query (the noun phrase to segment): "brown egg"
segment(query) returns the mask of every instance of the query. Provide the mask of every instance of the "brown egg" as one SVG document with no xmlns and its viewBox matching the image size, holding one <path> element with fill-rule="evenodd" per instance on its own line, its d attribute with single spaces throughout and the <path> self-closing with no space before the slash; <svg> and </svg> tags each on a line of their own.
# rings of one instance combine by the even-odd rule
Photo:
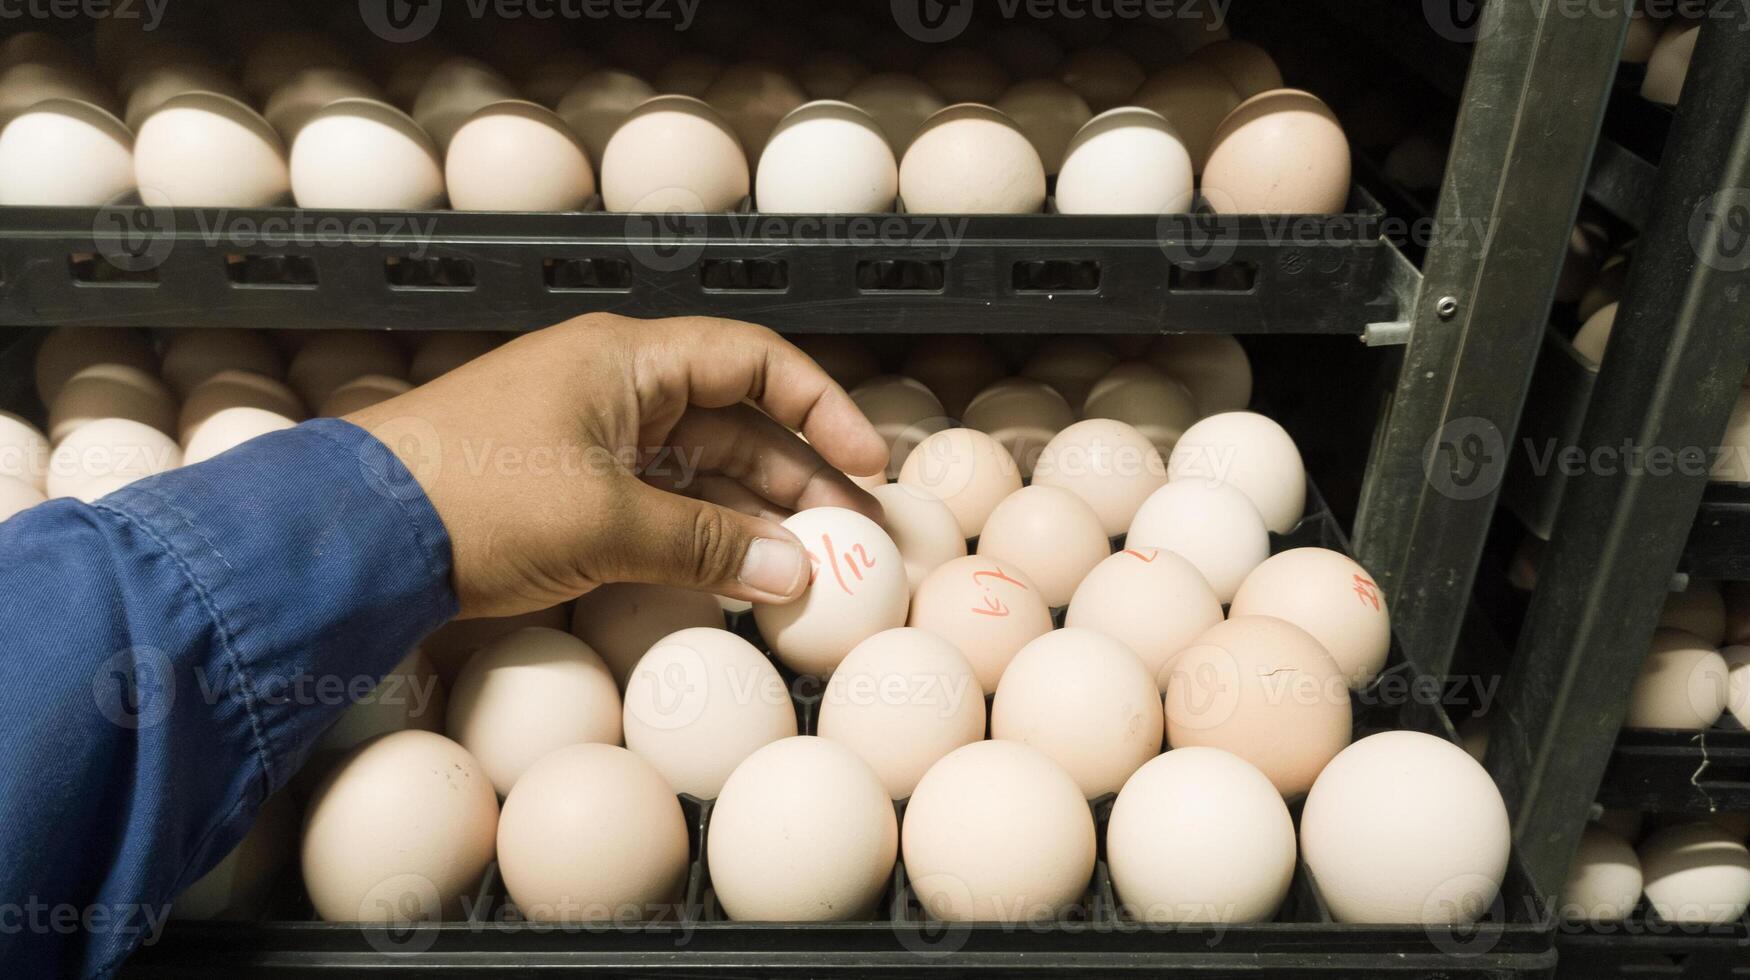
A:
<svg viewBox="0 0 1750 980">
<path fill-rule="evenodd" d="M 159 370 L 159 361 L 147 336 L 141 332 L 127 328 L 83 327 L 59 327 L 50 332 L 37 351 L 35 363 L 35 382 L 38 395 L 44 404 L 52 404 L 66 381 L 83 369 L 97 364 L 110 363 L 127 365 L 155 376 Z"/>
<path fill-rule="evenodd" d="M 1069 55 L 1057 69 L 1058 77 L 1085 99 L 1095 114 L 1127 103 L 1146 79 L 1144 68 L 1128 55 L 1112 48 L 1094 47 L 1079 50 Z"/>
<path fill-rule="evenodd" d="M 221 372 L 234 370 L 277 379 L 284 376 L 284 360 L 279 351 L 265 335 L 258 331 L 242 329 L 191 329 L 178 332 L 165 347 L 161 368 L 163 380 L 178 394 L 186 397 L 195 388 Z"/>
<path fill-rule="evenodd" d="M 1198 49 L 1190 60 L 1215 68 L 1235 89 L 1243 100 L 1266 91 L 1283 88 L 1283 78 L 1274 60 L 1262 47 L 1246 41 L 1228 39 L 1216 41 Z"/>
<path fill-rule="evenodd" d="M 917 587 L 906 625 L 923 629 L 949 641 L 964 654 L 973 666 L 981 690 L 994 691 L 1009 662 L 1025 644 L 1053 629 L 1050 610 L 1039 591 L 1021 570 L 988 557 L 969 556 L 942 563 Z"/>
<path fill-rule="evenodd" d="M 1349 195 L 1351 167 L 1347 140 L 1332 111 L 1317 97 L 1299 90 L 1278 89 L 1252 97 L 1232 112 L 1217 129 L 1203 174 L 1202 192 L 1212 208 L 1221 213 L 1322 214 L 1341 213 Z"/>
<path fill-rule="evenodd" d="M 371 374 L 401 379 L 407 375 L 407 357 L 401 347 L 383 331 L 322 331 L 294 355 L 287 373 L 288 382 L 310 406 L 320 406 L 337 389 L 348 382 Z"/>
<path fill-rule="evenodd" d="M 786 74 L 773 66 L 752 62 L 730 65 L 712 83 L 704 95 L 704 101 L 721 113 L 737 135 L 747 155 L 750 165 L 757 160 L 774 128 L 782 118 L 807 101 L 807 96 Z"/>
<path fill-rule="evenodd" d="M 1090 106 L 1073 88 L 1055 79 L 1033 79 L 1013 85 L 994 103 L 994 108 L 1012 118 L 1033 144 L 1048 175 L 1055 175 L 1060 169 L 1068 144 L 1093 115 Z"/>
<path fill-rule="evenodd" d="M 1042 209 L 1045 198 L 1045 170 L 1036 149 L 1013 120 L 988 105 L 964 103 L 945 108 L 924 122 L 905 151 L 900 167 L 900 197 L 911 213 L 1033 213 Z"/>
<path fill-rule="evenodd" d="M 612 135 L 637 107 L 658 94 L 653 88 L 635 75 L 622 71 L 605 69 L 584 74 L 562 95 L 555 110 L 585 146 L 593 166 L 600 170 L 605 149 Z M 699 93 L 680 93 L 692 96 Z"/>
<path fill-rule="evenodd" d="M 1155 111 L 1167 119 L 1179 133 L 1191 157 L 1194 170 L 1200 173 L 1204 170 L 1217 132 L 1223 121 L 1242 101 L 1240 95 L 1222 73 L 1205 63 L 1184 62 L 1165 69 L 1150 77 L 1135 93 L 1131 101 L 1138 105 Z"/>
<path fill-rule="evenodd" d="M 896 155 L 902 155 L 923 123 L 946 105 L 939 93 L 917 78 L 899 73 L 882 73 L 865 77 L 846 92 L 844 100 L 869 113 L 879 125 Z"/>
</svg>

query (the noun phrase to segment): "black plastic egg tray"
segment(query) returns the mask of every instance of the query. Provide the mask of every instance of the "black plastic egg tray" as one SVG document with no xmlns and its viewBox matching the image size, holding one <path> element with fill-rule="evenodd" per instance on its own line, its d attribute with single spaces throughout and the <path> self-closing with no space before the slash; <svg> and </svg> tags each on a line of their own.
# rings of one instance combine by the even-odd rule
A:
<svg viewBox="0 0 1750 980">
<path fill-rule="evenodd" d="M 1550 976 L 1556 961 L 1546 907 L 1514 860 L 1497 906 L 1480 924 L 1467 928 L 1338 924 L 1332 918 L 1302 865 L 1283 907 L 1272 922 L 1224 926 L 1149 926 L 1126 915 L 1115 895 L 1104 857 L 1104 832 L 1111 796 L 1092 803 L 1102 848 L 1090 886 L 1078 907 L 1049 925 L 945 924 L 927 918 L 908 884 L 902 858 L 872 920 L 814 924 L 729 921 L 714 898 L 705 854 L 712 803 L 683 796 L 693 855 L 684 899 L 656 921 L 635 925 L 565 927 L 523 922 L 492 867 L 469 901 L 466 921 L 399 927 L 317 922 L 291 868 L 272 919 L 252 922 L 178 922 L 130 961 L 124 975 L 145 977 L 265 975 L 362 970 L 507 974 L 529 970 L 677 976 L 957 975 L 998 972 L 1056 976 L 1122 973 L 1194 977 L 1486 978 Z M 1396 649 L 1384 679 L 1356 697 L 1356 735 L 1408 727 L 1454 738 L 1443 708 L 1427 699 L 1403 696 L 1417 676 Z M 1273 537 L 1273 550 L 1317 545 L 1348 550 L 1343 533 L 1316 491 L 1309 488 L 1309 514 L 1291 534 Z M 796 703 L 801 732 L 813 733 L 819 689 L 781 668 Z M 750 616 L 732 617 L 731 628 L 759 644 Z"/>
<path fill-rule="evenodd" d="M 912 333 L 1361 333 L 1367 322 L 1396 316 L 1385 293 L 1381 206 L 1357 185 L 1343 215 L 1320 216 L 1229 215 L 1097 216 L 1051 214 L 947 216 L 902 214 L 807 216 L 739 213 L 691 214 L 397 212 L 154 208 L 135 204 L 93 208 L 0 207 L 0 323 L 15 325 L 251 326 L 276 328 L 535 329 L 581 313 L 601 311 L 644 317 L 701 314 L 749 319 L 787 332 Z"/>
</svg>

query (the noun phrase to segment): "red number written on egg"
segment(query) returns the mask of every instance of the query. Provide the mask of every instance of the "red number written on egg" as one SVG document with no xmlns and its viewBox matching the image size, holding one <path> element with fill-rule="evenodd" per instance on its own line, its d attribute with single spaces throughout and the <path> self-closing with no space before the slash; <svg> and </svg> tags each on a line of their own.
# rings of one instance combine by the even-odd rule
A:
<svg viewBox="0 0 1750 980">
<path fill-rule="evenodd" d="M 1370 604 L 1373 609 L 1377 610 L 1381 608 L 1380 596 L 1376 583 L 1360 574 L 1354 574 L 1353 579 L 1353 590 L 1363 604 Z"/>
<path fill-rule="evenodd" d="M 975 606 L 970 609 L 974 614 L 1000 618 L 1009 616 L 1011 612 L 1002 600 L 990 592 L 990 584 L 982 580 L 986 577 L 1013 585 L 1024 590 L 1028 587 L 1021 581 L 999 570 L 994 569 L 975 572 L 972 576 L 974 584 L 980 585 L 985 591 L 981 606 Z"/>
<path fill-rule="evenodd" d="M 822 533 L 821 544 L 836 583 L 846 595 L 856 595 L 853 584 L 864 580 L 863 569 L 875 567 L 876 561 L 867 551 L 863 544 L 857 544 L 842 554 L 834 547 L 830 534 Z M 822 560 L 813 549 L 807 549 L 812 567 L 810 578 L 811 586 L 818 577 Z"/>
</svg>

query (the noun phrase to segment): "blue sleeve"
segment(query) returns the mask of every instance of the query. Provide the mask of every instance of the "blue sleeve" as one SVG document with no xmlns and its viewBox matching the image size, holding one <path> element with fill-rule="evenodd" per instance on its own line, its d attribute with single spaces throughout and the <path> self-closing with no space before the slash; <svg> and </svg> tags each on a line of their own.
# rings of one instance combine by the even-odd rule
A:
<svg viewBox="0 0 1750 980">
<path fill-rule="evenodd" d="M 457 609 L 450 580 L 450 542 L 440 520 L 411 476 L 382 444 L 349 423 L 326 418 L 261 438 L 214 460 L 136 483 L 91 505 L 57 499 L 0 524 L 0 847 L 0 962 L 9 976 L 100 975 L 114 972 L 130 950 L 161 928 L 171 898 L 223 857 L 241 838 L 266 795 L 285 784 L 346 702 L 318 696 L 320 679 L 379 677 Z"/>
</svg>

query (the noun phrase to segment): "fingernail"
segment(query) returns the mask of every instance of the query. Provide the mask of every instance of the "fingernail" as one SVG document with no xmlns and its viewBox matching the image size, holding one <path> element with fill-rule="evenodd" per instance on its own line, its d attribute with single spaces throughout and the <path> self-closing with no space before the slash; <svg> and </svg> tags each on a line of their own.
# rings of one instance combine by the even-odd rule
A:
<svg viewBox="0 0 1750 980">
<path fill-rule="evenodd" d="M 808 563 L 804 550 L 798 545 L 778 539 L 758 538 L 750 545 L 738 575 L 739 582 L 747 588 L 774 595 L 788 597 L 798 594 L 801 590 L 805 579 Z"/>
</svg>

